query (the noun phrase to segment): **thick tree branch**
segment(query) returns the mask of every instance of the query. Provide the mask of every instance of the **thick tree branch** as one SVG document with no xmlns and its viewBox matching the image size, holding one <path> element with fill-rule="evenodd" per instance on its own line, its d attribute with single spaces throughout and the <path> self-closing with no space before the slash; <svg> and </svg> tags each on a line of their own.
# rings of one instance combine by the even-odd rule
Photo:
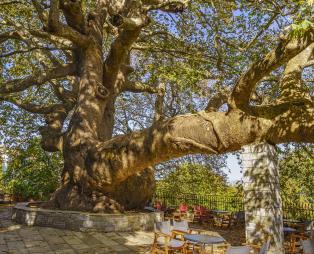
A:
<svg viewBox="0 0 314 254">
<path fill-rule="evenodd" d="M 304 68 L 308 66 L 309 61 L 314 54 L 314 43 L 306 48 L 297 55 L 288 61 L 281 79 L 280 86 L 281 93 L 280 98 L 281 101 L 287 101 L 301 99 L 306 99 L 310 100 L 310 94 L 308 90 L 304 84 L 302 78 L 302 72 Z"/>
<path fill-rule="evenodd" d="M 64 107 L 56 107 L 52 113 L 45 115 L 45 118 L 46 126 L 41 126 L 39 129 L 40 132 L 42 137 L 41 144 L 44 150 L 52 152 L 58 151 L 62 151 L 63 149 L 63 141 L 64 135 L 62 132 L 63 125 L 69 111 L 70 110 Z"/>
<path fill-rule="evenodd" d="M 55 81 L 53 79 L 50 83 L 52 87 L 57 98 L 61 101 L 65 103 L 75 104 L 76 98 L 75 93 L 71 91 L 64 88 L 59 81 Z"/>
<path fill-rule="evenodd" d="M 19 33 L 16 31 L 7 31 L 9 32 L 5 32 L 1 34 L 0 35 L 0 44 L 5 42 L 10 39 L 23 40 L 20 34 L 21 33 Z"/>
<path fill-rule="evenodd" d="M 247 106 L 248 107 L 251 95 L 257 83 L 264 77 L 270 74 L 270 72 L 274 70 L 282 65 L 295 56 L 307 47 L 314 42 L 314 29 L 311 29 L 304 34 L 301 38 L 297 38 L 289 40 L 287 39 L 282 39 L 276 48 L 266 55 L 263 59 L 252 64 L 248 70 L 244 73 L 242 75 L 237 82 L 231 96 L 229 103 L 232 108 L 239 108 L 244 110 Z"/>
<path fill-rule="evenodd" d="M 55 48 L 45 47 L 41 47 L 37 46 L 39 47 L 31 47 L 26 50 L 18 50 L 10 52 L 4 53 L 5 54 L 0 54 L 0 57 L 8 57 L 13 55 L 27 53 L 37 50 L 47 51 L 62 50 L 69 50 L 69 48 Z M 53 58 L 53 61 L 56 60 L 52 55 L 49 55 L 49 57 L 52 61 Z M 61 64 L 58 62 L 53 62 L 56 63 Z"/>
<path fill-rule="evenodd" d="M 11 21 L 7 21 L 8 25 L 13 27 L 16 29 L 13 31 L 8 31 L 1 34 L 0 35 L 0 44 L 10 39 L 18 40 L 23 41 L 29 45 L 34 45 L 34 42 L 38 43 L 42 45 L 43 45 L 43 41 L 39 43 L 39 38 L 42 39 L 46 40 L 52 43 L 61 48 L 73 48 L 73 43 L 68 39 L 53 35 L 53 34 L 39 30 L 29 29 L 27 28 L 22 24 L 16 21 L 12 22 Z"/>
<path fill-rule="evenodd" d="M 44 9 L 43 9 L 41 4 L 36 0 L 32 0 L 32 3 L 37 13 L 39 18 L 42 23 L 42 24 L 46 26 L 48 21 L 48 18 L 47 13 L 45 13 Z"/>
<path fill-rule="evenodd" d="M 120 69 L 127 59 L 131 45 L 135 42 L 139 35 L 142 27 L 146 24 L 146 16 L 143 21 L 134 26 L 129 26 L 124 23 L 120 24 L 124 27 L 115 40 L 112 44 L 110 51 L 105 61 L 104 66 L 105 64 L 104 71 L 104 85 L 112 87 Z"/>
<path fill-rule="evenodd" d="M 53 34 L 67 39 L 73 42 L 73 43 L 82 47 L 86 47 L 88 45 L 89 41 L 88 37 L 76 30 L 71 27 L 61 23 L 60 18 L 60 4 L 59 0 L 52 0 L 49 12 L 48 23 L 48 31 Z"/>
<path fill-rule="evenodd" d="M 314 59 L 311 60 L 309 60 L 305 65 L 304 63 L 304 68 L 306 68 L 314 65 Z"/>
<path fill-rule="evenodd" d="M 66 65 L 62 65 L 49 70 L 43 71 L 41 71 L 32 75 L 22 79 L 18 79 L 9 81 L 4 84 L 1 84 L 0 89 L 0 94 L 8 94 L 23 91 L 32 86 L 36 86 L 41 85 L 50 80 L 65 77 L 69 75 L 74 75 L 76 70 L 75 65 L 73 64 L 68 64 Z"/>
<path fill-rule="evenodd" d="M 13 104 L 19 107 L 20 108 L 25 110 L 31 113 L 40 114 L 49 114 L 55 111 L 59 108 L 64 108 L 66 107 L 62 104 L 41 105 L 30 103 L 26 103 L 19 99 L 14 97 L 8 96 L 0 96 L 0 101 L 5 101 Z"/>
<path fill-rule="evenodd" d="M 69 40 L 64 38 L 58 37 L 54 35 L 47 32 L 36 30 L 28 30 L 30 31 L 26 31 L 32 36 L 47 40 L 58 45 L 69 46 L 69 47 L 73 45 L 73 43 Z"/>
<path fill-rule="evenodd" d="M 197 114 L 188 114 L 176 117 L 159 122 L 149 128 L 139 132 L 134 132 L 127 135 L 116 137 L 106 142 L 100 143 L 96 147 L 90 151 L 90 156 L 99 163 L 107 163 L 113 167 L 111 169 L 114 174 L 112 181 L 120 182 L 136 172 L 140 171 L 149 165 L 153 165 L 177 157 L 189 154 L 200 153 L 213 154 L 218 153 L 220 154 L 239 150 L 243 145 L 255 142 L 261 142 L 266 141 L 271 143 L 296 142 L 314 142 L 314 119 L 313 121 L 314 108 L 313 104 L 306 104 L 297 106 L 292 105 L 284 112 L 272 119 L 268 119 L 251 116 L 240 110 L 235 109 L 227 114 L 222 112 L 200 112 Z M 111 189 L 108 184 L 108 191 Z"/>
<path fill-rule="evenodd" d="M 126 91 L 136 93 L 140 93 L 144 92 L 151 93 L 158 93 L 158 88 L 153 87 L 149 85 L 138 82 L 125 82 L 123 86 L 122 87 L 122 91 Z"/>
<path fill-rule="evenodd" d="M 66 19 L 67 23 L 69 26 L 83 34 L 87 33 L 86 32 L 86 26 L 85 19 L 82 7 L 82 1 L 60 0 L 60 8 L 62 9 Z"/>
<path fill-rule="evenodd" d="M 158 91 L 155 103 L 155 107 L 154 122 L 156 122 L 162 120 L 164 116 L 164 103 L 165 91 L 166 87 L 164 83 L 160 82 L 158 86 Z"/>
<path fill-rule="evenodd" d="M 26 4 L 22 1 L 16 1 L 18 0 L 14 1 L 5 1 L 1 3 L 0 2 L 0 6 L 2 6 L 14 4 Z"/>
<path fill-rule="evenodd" d="M 209 112 L 213 112 L 218 110 L 223 104 L 227 103 L 229 95 L 223 92 L 218 92 L 210 98 L 206 107 L 205 111 Z"/>
<path fill-rule="evenodd" d="M 186 7 L 190 0 L 143 0 L 145 1 L 141 1 L 146 5 L 146 10 L 148 11 L 153 10 L 157 10 L 157 9 L 168 12 L 182 12 Z"/>
</svg>

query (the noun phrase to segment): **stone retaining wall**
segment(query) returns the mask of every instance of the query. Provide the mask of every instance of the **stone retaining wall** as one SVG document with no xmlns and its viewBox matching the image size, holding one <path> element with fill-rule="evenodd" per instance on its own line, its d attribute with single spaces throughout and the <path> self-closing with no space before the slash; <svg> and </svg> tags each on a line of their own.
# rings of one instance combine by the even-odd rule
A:
<svg viewBox="0 0 314 254">
<path fill-rule="evenodd" d="M 27 207 L 28 203 L 19 203 L 13 208 L 12 220 L 20 224 L 31 226 L 40 226 L 79 231 L 89 231 L 112 232 L 117 232 L 136 231 L 141 230 L 148 231 L 153 229 L 155 221 L 161 221 L 163 218 L 163 212 L 132 213 L 118 214 L 100 214 L 72 211 L 52 210 Z"/>
</svg>

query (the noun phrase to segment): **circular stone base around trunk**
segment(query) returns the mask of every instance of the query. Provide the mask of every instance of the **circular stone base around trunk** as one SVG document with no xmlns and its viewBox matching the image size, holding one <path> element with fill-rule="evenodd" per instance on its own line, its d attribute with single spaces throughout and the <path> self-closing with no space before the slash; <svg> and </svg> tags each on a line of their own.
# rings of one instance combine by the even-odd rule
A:
<svg viewBox="0 0 314 254">
<path fill-rule="evenodd" d="M 123 214 L 100 214 L 83 212 L 59 210 L 51 210 L 34 207 L 28 207 L 29 203 L 19 203 L 13 208 L 12 220 L 20 224 L 31 226 L 37 226 L 52 227 L 62 229 L 78 231 L 89 231 L 112 232 L 117 232 L 136 231 L 140 230 L 149 231 L 153 229 L 155 221 L 161 221 L 163 218 L 163 212 L 127 212 Z"/>
</svg>

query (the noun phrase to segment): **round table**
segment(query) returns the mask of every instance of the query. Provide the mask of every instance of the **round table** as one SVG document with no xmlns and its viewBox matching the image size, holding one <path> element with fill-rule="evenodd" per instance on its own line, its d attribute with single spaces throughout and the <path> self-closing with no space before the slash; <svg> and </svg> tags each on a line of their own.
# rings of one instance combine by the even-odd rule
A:
<svg viewBox="0 0 314 254">
<path fill-rule="evenodd" d="M 283 227 L 283 232 L 286 233 L 292 233 L 298 231 L 296 229 L 289 227 Z"/>
<path fill-rule="evenodd" d="M 226 240 L 222 237 L 218 236 L 213 236 L 197 234 L 185 234 L 184 237 L 185 240 L 195 243 L 200 244 L 205 250 L 205 245 L 211 245 L 212 247 L 212 253 L 215 253 L 213 252 L 214 246 L 214 244 L 218 244 L 226 242 L 224 241 Z"/>
<path fill-rule="evenodd" d="M 211 210 L 211 212 L 218 214 L 222 214 L 231 213 L 229 211 L 221 210 Z"/>
</svg>

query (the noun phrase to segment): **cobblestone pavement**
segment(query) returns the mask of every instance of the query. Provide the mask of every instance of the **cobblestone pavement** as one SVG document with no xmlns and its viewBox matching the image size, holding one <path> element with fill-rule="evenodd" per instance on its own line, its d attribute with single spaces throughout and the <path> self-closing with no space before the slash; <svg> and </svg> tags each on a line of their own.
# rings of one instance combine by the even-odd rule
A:
<svg viewBox="0 0 314 254">
<path fill-rule="evenodd" d="M 120 254 L 149 253 L 150 246 L 153 238 L 153 234 L 149 232 L 115 233 L 99 233 L 95 232 L 85 233 L 52 228 L 38 227 L 28 227 L 15 224 L 10 220 L 11 212 L 8 207 L 0 207 L 0 254 L 6 253 L 15 254 L 29 254 L 33 253 L 58 254 L 70 254 L 77 253 L 92 254 L 101 253 Z"/>
<path fill-rule="evenodd" d="M 113 233 L 106 233 L 92 232 L 86 233 L 59 229 L 44 227 L 29 227 L 16 224 L 11 221 L 11 208 L 4 206 L 0 206 L 0 254 L 30 254 L 34 253 L 51 254 L 74 254 L 78 253 L 87 254 L 99 254 L 103 253 L 118 254 L 146 254 L 150 253 L 150 247 L 153 240 L 153 232 L 147 232 Z M 212 235 L 219 235 L 225 238 L 228 243 L 232 245 L 241 245 L 245 240 L 245 233 L 244 228 L 235 228 L 231 230 L 222 230 L 216 229 L 207 232 Z M 207 229 L 210 227 L 204 224 L 203 229 Z"/>
</svg>

